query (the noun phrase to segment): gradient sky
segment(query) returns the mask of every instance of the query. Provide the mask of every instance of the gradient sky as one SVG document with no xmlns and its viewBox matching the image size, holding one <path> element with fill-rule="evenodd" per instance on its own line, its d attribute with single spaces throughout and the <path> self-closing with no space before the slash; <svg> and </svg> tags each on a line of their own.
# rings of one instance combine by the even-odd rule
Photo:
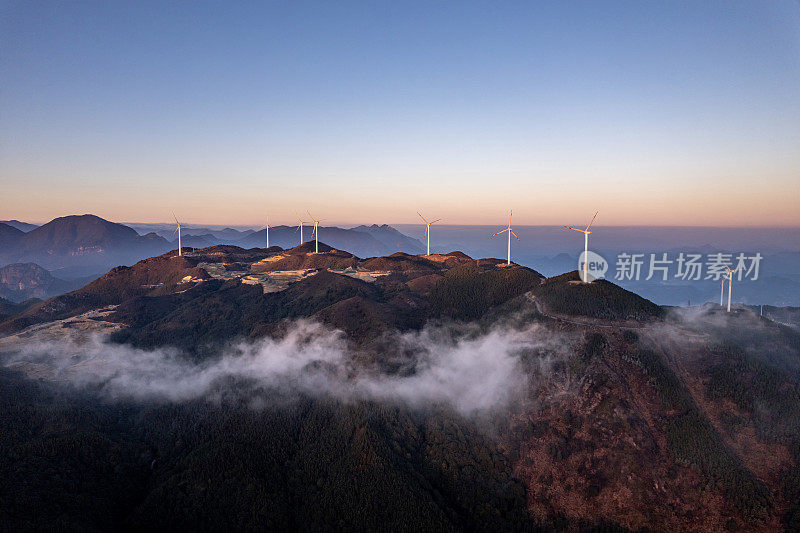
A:
<svg viewBox="0 0 800 533">
<path fill-rule="evenodd" d="M 599 208 L 598 225 L 800 226 L 800 5 L 797 1 L 645 2 L 236 2 L 2 2 L 0 14 L 0 217 L 42 222 L 61 215 L 90 212 L 115 221 L 165 222 L 173 209 L 186 223 L 260 224 L 269 210 L 273 224 L 295 221 L 295 213 L 309 208 L 328 223 L 416 222 L 416 209 L 452 224 L 501 223 L 511 206 L 519 224 L 580 224 Z"/>
</svg>

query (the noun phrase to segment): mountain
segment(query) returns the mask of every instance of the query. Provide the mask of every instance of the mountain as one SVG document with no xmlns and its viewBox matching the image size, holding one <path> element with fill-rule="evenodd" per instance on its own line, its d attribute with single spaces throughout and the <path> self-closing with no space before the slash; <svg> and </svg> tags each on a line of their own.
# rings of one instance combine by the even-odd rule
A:
<svg viewBox="0 0 800 533">
<path fill-rule="evenodd" d="M 97 270 L 106 270 L 110 267 L 122 263 L 129 263 L 156 253 L 161 253 L 171 247 L 167 241 L 153 234 L 140 236 L 130 227 L 108 221 L 93 215 L 74 215 L 55 219 L 22 235 L 0 252 L 0 264 L 34 262 L 48 269 L 55 269 L 71 267 L 82 267 Z"/>
<path fill-rule="evenodd" d="M 346 250 L 361 257 L 377 256 L 395 251 L 371 235 L 364 232 L 336 227 L 319 226 L 320 240 L 335 248 Z M 270 228 L 270 244 L 288 248 L 299 244 L 299 235 L 298 228 L 293 226 L 276 226 Z M 263 247 L 266 242 L 264 229 L 254 232 L 235 244 L 244 247 Z M 314 226 L 304 226 L 304 240 L 311 241 L 311 233 Z"/>
<path fill-rule="evenodd" d="M 470 300 L 468 318 L 478 318 L 491 308 L 519 295 L 544 279 L 535 271 L 515 265 L 505 268 L 501 261 L 476 261 L 461 253 L 423 257 L 397 253 L 389 257 L 364 260 L 320 242 L 320 253 L 313 253 L 314 244 L 305 243 L 285 251 L 279 248 L 246 250 L 235 246 L 218 246 L 187 252 L 179 258 L 173 252 L 141 261 L 130 267 L 118 267 L 81 289 L 46 301 L 0 325 L 0 331 L 12 331 L 38 323 L 67 318 L 109 305 L 117 305 L 113 320 L 137 325 L 116 334 L 118 339 L 141 346 L 172 344 L 193 351 L 203 351 L 208 344 L 217 344 L 238 336 L 253 338 L 278 330 L 283 320 L 314 317 L 317 313 L 353 297 L 366 298 L 385 310 L 391 321 L 370 332 L 376 334 L 392 328 L 418 328 L 431 318 L 462 318 L 464 314 L 457 309 L 460 301 Z M 424 286 L 418 292 L 413 280 L 433 274 L 442 277 L 433 293 Z M 342 311 L 329 310 L 316 317 L 346 329 L 357 330 L 341 321 Z M 353 340 L 369 343 L 374 336 L 363 335 Z M 476 290 L 485 293 L 485 299 L 477 299 Z"/>
<path fill-rule="evenodd" d="M 398 251 L 413 254 L 420 254 L 425 251 L 425 247 L 421 241 L 410 237 L 400 232 L 391 226 L 385 224 L 381 225 L 374 224 L 370 225 L 363 225 L 352 228 L 353 231 L 357 231 L 369 234 L 382 243 L 389 251 L 393 252 Z"/>
<path fill-rule="evenodd" d="M 632 292 L 626 290 L 606 280 L 598 280 L 590 284 L 582 283 L 579 273 L 575 270 L 547 280 L 532 290 L 532 297 L 545 313 L 567 316 L 576 316 L 619 321 L 630 320 L 646 320 L 662 317 L 665 311 L 650 301 Z"/>
<path fill-rule="evenodd" d="M 12 220 L 0 221 L 0 224 L 5 224 L 13 227 L 23 232 L 27 232 L 38 227 L 37 225 L 19 221 L 19 220 L 14 219 Z"/>
<path fill-rule="evenodd" d="M 39 299 L 31 299 L 21 302 L 14 302 L 1 297 L 0 298 L 0 322 L 4 321 L 14 315 L 22 312 L 39 302 Z"/>
<path fill-rule="evenodd" d="M 7 411 L 0 443 L 9 460 L 0 462 L 0 517 L 13 528 L 132 529 L 476 530 L 551 531 L 794 530 L 800 520 L 800 331 L 741 307 L 728 314 L 715 305 L 686 309 L 661 307 L 610 282 L 581 283 L 575 270 L 547 279 L 532 269 L 495 259 L 474 259 L 461 252 L 425 256 L 402 253 L 364 258 L 324 242 L 316 254 L 312 242 L 282 250 L 219 245 L 176 255 L 173 251 L 113 270 L 81 289 L 39 303 L 0 322 L 0 399 Z M 793 318 L 797 310 L 767 309 L 772 317 Z"/>
<path fill-rule="evenodd" d="M 0 223 L 0 249 L 5 249 L 17 246 L 21 238 L 24 234 L 24 232 L 10 225 L 4 223 Z"/>
<path fill-rule="evenodd" d="M 0 297 L 19 302 L 33 298 L 45 298 L 63 293 L 81 286 L 54 277 L 45 269 L 34 263 L 18 263 L 0 267 Z"/>
</svg>

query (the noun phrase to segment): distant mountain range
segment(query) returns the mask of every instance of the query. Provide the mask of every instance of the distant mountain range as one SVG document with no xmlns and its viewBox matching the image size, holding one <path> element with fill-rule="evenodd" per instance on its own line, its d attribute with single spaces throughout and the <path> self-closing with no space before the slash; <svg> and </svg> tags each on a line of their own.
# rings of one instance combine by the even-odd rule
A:
<svg viewBox="0 0 800 533">
<path fill-rule="evenodd" d="M 0 221 L 0 224 L 4 224 L 15 228 L 23 232 L 27 232 L 32 230 L 39 226 L 37 225 L 19 221 L 19 220 L 14 219 L 10 220 Z"/>
<path fill-rule="evenodd" d="M 387 255 L 398 251 L 417 254 L 424 251 L 424 247 L 420 241 L 405 235 L 391 226 L 372 224 L 347 229 L 334 226 L 320 226 L 320 239 L 334 247 L 347 250 L 360 257 Z M 266 246 L 265 229 L 255 230 L 239 230 L 231 228 L 215 229 L 204 227 L 182 226 L 182 242 L 184 246 L 201 248 L 221 244 L 228 244 L 248 248 Z M 270 228 L 270 244 L 286 248 L 300 244 L 300 236 L 297 226 L 278 225 Z M 133 224 L 134 228 L 140 231 L 152 231 L 170 241 L 176 247 L 177 241 L 174 229 L 152 224 Z M 313 225 L 305 225 L 303 235 L 305 242 L 311 241 Z"/>
<path fill-rule="evenodd" d="M 386 224 L 381 225 L 374 224 L 370 225 L 363 225 L 352 228 L 352 230 L 367 233 L 382 243 L 387 249 L 391 253 L 395 251 L 399 251 L 411 254 L 420 254 L 425 252 L 425 247 L 422 242 L 406 235 L 402 233 L 393 227 Z"/>
<path fill-rule="evenodd" d="M 73 215 L 55 219 L 26 233 L 6 224 L 0 224 L 0 237 L 2 244 L 0 251 L 0 265 L 33 262 L 51 271 L 56 270 L 66 273 L 65 277 L 80 277 L 95 273 L 99 274 L 111 267 L 121 264 L 130 264 L 144 257 L 162 253 L 172 247 L 168 241 L 154 234 L 141 236 L 133 229 L 122 224 L 114 223 L 93 215 Z"/>
<path fill-rule="evenodd" d="M 99 273 L 119 264 L 131 264 L 140 259 L 158 254 L 177 246 L 177 238 L 172 230 L 161 229 L 142 235 L 127 225 L 111 222 L 93 215 L 74 215 L 55 219 L 41 226 L 12 221 L 0 223 L 0 265 L 16 263 L 33 262 L 49 270 L 57 270 L 65 273 L 64 277 L 76 277 L 92 271 Z M 332 246 L 349 250 L 361 257 L 375 256 L 400 251 L 416 254 L 422 250 L 422 244 L 387 225 L 372 225 L 349 229 L 324 226 L 319 228 L 321 237 Z M 248 248 L 265 246 L 265 231 L 241 231 L 230 228 L 219 229 L 184 227 L 182 231 L 182 246 L 190 248 L 202 248 L 219 244 L 232 244 Z M 289 248 L 299 243 L 299 233 L 294 226 L 277 226 L 270 229 L 271 244 Z M 304 228 L 304 240 L 311 240 L 312 225 Z"/>
<path fill-rule="evenodd" d="M 345 249 L 360 257 L 369 257 L 391 253 L 398 250 L 392 249 L 369 233 L 350 229 L 344 229 L 337 227 L 319 226 L 320 240 L 336 248 Z M 295 226 L 276 226 L 270 228 L 270 245 L 276 245 L 285 248 L 290 248 L 299 244 L 300 234 Z M 238 244 L 244 247 L 265 247 L 265 230 L 260 230 L 249 235 Z M 311 241 L 312 226 L 306 226 L 304 230 L 304 241 Z"/>
<path fill-rule="evenodd" d="M 254 232 L 253 230 L 240 231 L 232 228 L 214 229 L 203 227 L 199 227 L 183 226 L 182 233 L 188 235 L 204 236 L 205 237 L 209 236 L 220 241 L 219 243 L 237 242 L 241 240 Z M 175 239 L 175 234 L 174 229 L 157 229 L 155 233 L 170 240 Z"/>
<path fill-rule="evenodd" d="M 58 218 L 40 227 L 15 220 L 0 222 L 0 265 L 33 262 L 51 271 L 54 277 L 66 280 L 96 276 L 117 265 L 130 265 L 143 258 L 159 254 L 177 247 L 177 239 L 172 228 L 162 224 L 116 224 L 91 215 Z M 743 229 L 737 233 L 727 229 L 703 228 L 599 228 L 589 246 L 608 260 L 611 265 L 606 277 L 614 280 L 616 256 L 622 252 L 668 252 L 673 259 L 682 251 L 709 254 L 716 252 L 762 251 L 763 257 L 759 279 L 743 281 L 734 290 L 735 301 L 751 304 L 800 305 L 800 253 L 791 249 L 780 251 L 768 237 L 773 234 L 786 236 L 785 242 L 790 243 L 798 236 L 795 230 L 771 231 L 760 229 Z M 347 229 L 327 226 L 320 227 L 320 238 L 333 247 L 347 250 L 359 257 L 383 256 L 398 251 L 415 254 L 424 252 L 423 242 L 409 236 L 421 234 L 420 225 L 393 226 L 372 224 Z M 550 276 L 575 268 L 580 247 L 562 228 L 521 226 L 517 231 L 522 241 L 512 244 L 512 256 L 515 261 Z M 660 304 L 681 305 L 718 301 L 719 283 L 705 280 L 648 280 L 645 268 L 640 281 L 620 280 L 620 285 Z M 505 243 L 488 237 L 497 228 L 478 226 L 439 226 L 433 230 L 432 247 L 433 252 L 463 251 L 471 256 L 504 257 Z M 223 243 L 248 248 L 265 246 L 265 230 L 183 226 L 182 243 L 187 248 L 203 248 Z M 300 243 L 296 226 L 277 226 L 270 229 L 270 244 L 288 248 Z M 305 226 L 304 241 L 311 240 L 312 226 Z M 745 237 L 740 241 L 733 240 L 740 233 Z M 763 247 L 755 248 L 758 241 L 764 241 Z M 675 246 L 685 240 L 685 246 Z M 735 249 L 734 242 L 742 243 Z"/>
</svg>

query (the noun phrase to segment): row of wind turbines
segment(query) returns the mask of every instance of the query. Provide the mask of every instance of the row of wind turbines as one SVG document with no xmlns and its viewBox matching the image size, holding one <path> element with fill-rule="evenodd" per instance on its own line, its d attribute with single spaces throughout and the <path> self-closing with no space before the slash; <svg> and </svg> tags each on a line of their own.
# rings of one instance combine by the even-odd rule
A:
<svg viewBox="0 0 800 533">
<path fill-rule="evenodd" d="M 298 228 L 294 231 L 299 233 L 299 244 L 301 245 L 305 242 L 303 230 L 305 224 L 313 223 L 313 226 L 311 238 L 314 239 L 315 245 L 315 253 L 319 253 L 319 223 L 324 219 L 318 219 L 314 218 L 310 211 L 306 211 L 311 219 L 311 222 L 305 221 L 298 214 Z M 267 216 L 266 227 L 265 225 L 266 248 L 270 248 L 269 239 L 269 231 L 271 227 L 269 221 L 269 216 Z"/>
<path fill-rule="evenodd" d="M 299 232 L 299 244 L 303 245 L 304 241 L 303 231 L 304 225 L 314 223 L 311 237 L 315 243 L 315 253 L 319 253 L 319 224 L 322 220 L 314 217 L 308 210 L 307 212 L 311 222 L 305 221 L 298 214 L 298 228 L 294 231 Z M 585 229 L 576 228 L 571 226 L 564 226 L 564 228 L 584 233 L 584 247 L 583 282 L 588 284 L 588 238 L 591 233 L 590 229 L 598 214 L 598 210 L 594 215 Z M 511 266 L 511 238 L 512 234 L 519 242 L 519 238 L 513 230 L 512 225 L 513 210 L 510 210 L 508 225 L 500 231 L 490 236 L 490 238 L 507 233 L 507 266 Z M 727 313 L 731 311 L 732 284 L 733 275 L 739 268 L 733 269 L 726 267 L 728 272 L 727 277 L 723 277 L 721 281 L 720 306 L 723 306 L 724 290 L 725 281 L 728 281 Z M 419 211 L 417 213 L 425 225 L 426 249 L 426 255 L 430 256 L 430 242 L 431 226 L 443 219 L 428 221 Z M 178 239 L 178 256 L 182 256 L 181 235 L 181 225 L 174 213 L 172 213 L 177 226 L 173 234 L 177 233 Z M 268 215 L 265 230 L 266 249 L 270 247 L 269 238 L 270 223 Z"/>
<path fill-rule="evenodd" d="M 316 219 L 308 212 L 309 216 L 312 220 L 313 224 L 313 228 L 311 237 L 315 240 L 315 253 L 318 253 L 319 247 L 319 242 L 318 238 L 319 234 L 319 224 L 323 219 Z M 176 225 L 173 235 L 177 234 L 178 240 L 178 256 L 182 256 L 181 229 L 181 224 L 173 212 L 173 218 L 175 219 Z M 303 228 L 305 224 L 309 224 L 310 222 L 302 220 L 302 218 L 298 216 L 299 223 L 297 231 L 299 231 L 300 245 L 302 245 L 305 241 L 303 235 Z M 269 231 L 270 227 L 269 220 L 269 216 L 267 216 L 267 220 L 265 228 L 266 238 L 266 248 L 270 248 L 269 239 Z"/>
<path fill-rule="evenodd" d="M 304 221 L 298 214 L 298 226 L 296 232 L 299 232 L 299 244 L 301 245 L 305 242 L 303 234 L 303 229 L 305 224 L 313 223 L 312 238 L 315 242 L 315 253 L 319 253 L 319 224 L 323 219 L 316 219 L 308 210 L 307 212 L 312 222 Z M 512 234 L 519 242 L 519 238 L 514 232 L 512 228 L 512 222 L 513 210 L 510 210 L 509 217 L 508 226 L 504 229 L 490 236 L 490 238 L 507 232 L 507 265 L 511 265 L 511 238 Z M 443 219 L 438 219 L 429 222 L 420 212 L 416 212 L 425 225 L 426 249 L 426 255 L 430 256 L 430 227 Z M 583 230 L 569 226 L 563 227 L 584 233 L 585 237 L 585 252 L 588 252 L 588 236 L 591 232 L 589 229 L 593 223 L 598 213 L 597 211 L 587 227 Z M 178 239 L 178 255 L 182 256 L 181 237 L 181 225 L 174 213 L 172 213 L 177 226 L 173 234 L 177 233 Z M 265 240 L 266 248 L 270 248 L 269 237 L 269 231 L 271 227 L 269 221 L 269 215 L 267 217 L 265 228 Z M 584 280 L 588 279 L 587 274 L 587 262 L 584 260 Z"/>
</svg>

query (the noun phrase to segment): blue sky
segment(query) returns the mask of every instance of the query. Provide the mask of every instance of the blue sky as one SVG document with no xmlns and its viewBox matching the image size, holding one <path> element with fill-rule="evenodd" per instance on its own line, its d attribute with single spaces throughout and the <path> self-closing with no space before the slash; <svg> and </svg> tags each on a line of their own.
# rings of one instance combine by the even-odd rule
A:
<svg viewBox="0 0 800 533">
<path fill-rule="evenodd" d="M 310 209 L 331 222 L 414 222 L 417 209 L 459 224 L 496 222 L 512 206 L 520 224 L 578 223 L 599 208 L 598 224 L 800 225 L 800 5 L 796 2 L 419 2 L 241 2 L 4 2 L 0 3 L 0 168 L 2 217 L 42 221 L 65 214 L 91 212 L 116 221 L 162 221 L 174 210 L 190 223 L 258 224 L 268 210 L 275 221 L 293 222 L 295 212 Z"/>
</svg>

